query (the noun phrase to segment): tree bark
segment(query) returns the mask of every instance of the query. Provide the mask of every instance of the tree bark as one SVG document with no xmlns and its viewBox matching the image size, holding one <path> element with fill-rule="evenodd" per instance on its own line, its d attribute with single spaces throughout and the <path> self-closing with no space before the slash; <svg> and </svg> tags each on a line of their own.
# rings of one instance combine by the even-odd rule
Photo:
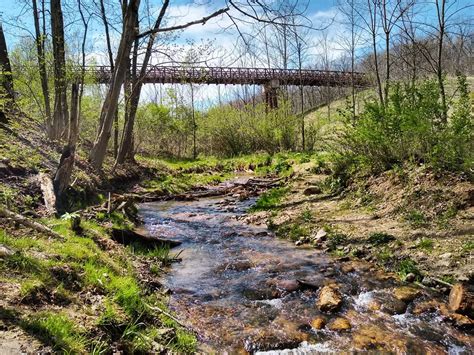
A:
<svg viewBox="0 0 474 355">
<path fill-rule="evenodd" d="M 61 137 L 66 131 L 68 124 L 68 115 L 67 92 L 65 62 L 64 26 L 60 0 L 51 0 L 51 24 L 53 41 L 54 73 L 54 80 L 55 92 L 54 109 L 52 127 L 50 137 L 53 139 L 60 139 Z"/>
<path fill-rule="evenodd" d="M 441 100 L 442 110 L 442 123 L 446 125 L 447 121 L 448 111 L 446 97 L 444 82 L 443 63 L 443 49 L 446 26 L 445 15 L 446 17 L 446 0 L 436 0 L 437 13 L 438 17 L 439 27 L 438 52 L 437 71 L 437 77 Z"/>
<path fill-rule="evenodd" d="M 151 57 L 153 46 L 157 33 L 152 33 L 149 38 L 146 51 L 143 60 L 139 76 L 135 75 L 132 75 L 132 90 L 129 99 L 129 109 L 127 113 L 127 118 L 125 124 L 119 151 L 117 156 L 115 165 L 119 165 L 124 163 L 127 157 L 133 156 L 133 136 L 134 124 L 142 87 L 142 81 L 146 74 L 149 61 Z M 163 4 L 154 26 L 154 30 L 158 30 L 169 5 L 169 0 L 165 0 Z M 134 60 L 134 67 L 136 70 L 136 57 Z"/>
<path fill-rule="evenodd" d="M 45 120 L 47 133 L 49 132 L 52 124 L 50 100 L 48 81 L 44 51 L 45 41 L 45 33 L 41 33 L 39 19 L 39 17 L 36 0 L 32 0 L 33 10 L 33 14 L 35 30 L 35 38 L 39 71 L 42 90 L 46 116 Z M 44 0 L 43 1 L 43 12 L 44 10 Z"/>
<path fill-rule="evenodd" d="M 1 87 L 0 98 L 4 102 L 0 108 L 1 113 L 0 118 L 0 122 L 4 123 L 8 123 L 8 117 L 3 113 L 3 109 L 11 106 L 14 101 L 14 97 L 13 80 L 11 68 L 6 42 L 3 31 L 2 23 L 0 21 L 0 69 L 1 77 L 0 75 Z"/>
<path fill-rule="evenodd" d="M 109 26 L 105 10 L 104 1 L 100 0 L 100 6 L 101 16 L 104 26 L 106 38 L 107 50 L 108 56 L 111 72 L 115 71 L 114 70 L 114 64 L 113 55 L 110 37 Z M 114 156 L 116 159 L 118 152 L 118 138 L 119 134 L 118 129 L 118 106 L 115 111 L 114 124 Z M 98 127 L 102 127 L 103 122 L 100 122 Z"/>
<path fill-rule="evenodd" d="M 136 24 L 138 16 L 138 12 L 140 0 L 131 0 L 126 9 L 123 30 L 120 43 L 115 62 L 115 66 L 111 80 L 101 112 L 101 120 L 103 124 L 99 131 L 89 156 L 92 165 L 97 169 L 101 169 L 106 154 L 107 146 L 111 134 L 111 130 L 114 119 L 115 111 L 117 107 L 121 87 L 124 81 L 131 49 L 134 40 L 137 34 Z"/>
</svg>

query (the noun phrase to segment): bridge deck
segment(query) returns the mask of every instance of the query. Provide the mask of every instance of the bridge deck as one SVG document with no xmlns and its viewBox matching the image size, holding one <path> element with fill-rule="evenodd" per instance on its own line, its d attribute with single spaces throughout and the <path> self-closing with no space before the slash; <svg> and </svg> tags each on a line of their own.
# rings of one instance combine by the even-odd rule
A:
<svg viewBox="0 0 474 355">
<path fill-rule="evenodd" d="M 280 85 L 328 86 L 350 86 L 352 81 L 351 73 L 342 71 L 333 71 L 285 69 L 246 68 L 216 67 L 196 67 L 150 66 L 148 71 L 144 79 L 144 83 L 187 83 L 210 84 L 265 85 L 269 83 L 273 80 L 278 80 Z M 88 67 L 87 71 L 94 74 L 100 83 L 106 83 L 110 81 L 111 72 L 109 67 L 101 66 Z M 363 87 L 370 85 L 364 73 L 354 73 L 354 86 Z"/>
</svg>

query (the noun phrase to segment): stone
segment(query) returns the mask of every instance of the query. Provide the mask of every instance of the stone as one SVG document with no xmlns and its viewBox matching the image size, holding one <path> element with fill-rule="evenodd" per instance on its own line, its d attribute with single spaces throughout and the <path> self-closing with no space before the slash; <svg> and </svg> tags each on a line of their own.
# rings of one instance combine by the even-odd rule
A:
<svg viewBox="0 0 474 355">
<path fill-rule="evenodd" d="M 322 191 L 320 187 L 316 186 L 312 186 L 307 188 L 303 191 L 303 193 L 306 197 L 307 196 L 318 194 L 320 194 Z"/>
<path fill-rule="evenodd" d="M 404 302 L 411 302 L 416 298 L 420 296 L 421 294 L 420 290 L 417 289 L 409 286 L 402 286 L 397 288 L 395 288 L 393 293 L 396 299 L 400 300 Z"/>
<path fill-rule="evenodd" d="M 13 255 L 15 253 L 13 249 L 9 248 L 9 247 L 2 244 L 0 244 L 0 257 L 5 257 Z"/>
<path fill-rule="evenodd" d="M 416 275 L 412 273 L 410 273 L 405 276 L 405 281 L 408 282 L 414 282 L 416 279 Z"/>
<path fill-rule="evenodd" d="M 355 271 L 355 269 L 353 265 L 349 263 L 345 263 L 347 264 L 342 265 L 341 270 L 344 274 L 350 273 L 354 271 Z"/>
<path fill-rule="evenodd" d="M 279 280 L 276 282 L 276 286 L 277 288 L 287 292 L 294 292 L 301 288 L 301 284 L 296 280 Z"/>
<path fill-rule="evenodd" d="M 317 243 L 319 243 L 325 241 L 327 238 L 327 233 L 324 229 L 320 229 L 316 234 L 317 235 L 312 236 L 312 239 Z"/>
<path fill-rule="evenodd" d="M 346 318 L 340 317 L 338 318 L 337 318 L 327 325 L 330 330 L 341 332 L 339 331 L 347 331 L 351 329 L 352 328 L 351 324 Z"/>
<path fill-rule="evenodd" d="M 324 328 L 326 324 L 326 320 L 322 317 L 317 317 L 311 321 L 311 327 L 314 329 L 319 330 Z"/>
<path fill-rule="evenodd" d="M 380 328 L 376 325 L 371 324 L 362 326 L 353 337 L 352 345 L 357 350 L 368 350 L 372 353 L 377 353 L 377 351 L 381 351 L 384 353 L 407 353 L 406 344 L 406 339 L 398 339 L 394 333 L 384 329 Z"/>
<path fill-rule="evenodd" d="M 340 293 L 336 287 L 332 285 L 323 287 L 320 291 L 317 303 L 317 307 L 324 312 L 335 312 L 341 307 L 342 303 L 342 297 Z"/>
<path fill-rule="evenodd" d="M 422 279 L 421 283 L 426 286 L 431 287 L 435 286 L 436 283 L 435 282 L 432 278 L 426 276 Z"/>
</svg>

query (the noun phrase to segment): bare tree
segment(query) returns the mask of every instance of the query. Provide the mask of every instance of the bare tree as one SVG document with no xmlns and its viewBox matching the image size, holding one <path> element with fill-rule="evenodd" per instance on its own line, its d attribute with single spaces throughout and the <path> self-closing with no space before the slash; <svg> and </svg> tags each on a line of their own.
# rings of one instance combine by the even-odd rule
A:
<svg viewBox="0 0 474 355">
<path fill-rule="evenodd" d="M 389 103 L 388 102 L 389 89 L 390 81 L 391 59 L 391 37 L 392 31 L 395 27 L 400 19 L 404 14 L 413 4 L 413 0 L 410 0 L 404 3 L 402 0 L 381 0 L 377 5 L 379 9 L 381 22 L 381 26 L 385 36 L 385 68 L 386 76 L 385 74 L 384 96 L 385 104 Z"/>
<path fill-rule="evenodd" d="M 107 146 L 110 136 L 115 113 L 118 103 L 121 87 L 124 81 L 128 65 L 131 48 L 137 34 L 136 24 L 137 22 L 140 0 L 130 0 L 125 10 L 123 29 L 119 46 L 115 61 L 115 65 L 110 84 L 108 88 L 105 100 L 102 106 L 99 122 L 104 122 L 101 126 L 96 139 L 90 153 L 89 158 L 93 166 L 97 169 L 101 168 L 106 155 Z"/>
<path fill-rule="evenodd" d="M 76 146 L 79 134 L 79 123 L 81 111 L 81 101 L 84 87 L 85 69 L 86 54 L 85 49 L 89 25 L 89 20 L 86 20 L 83 10 L 81 0 L 77 0 L 78 8 L 84 29 L 81 47 L 81 67 L 80 78 L 73 81 L 71 89 L 71 109 L 69 119 L 69 128 L 67 142 L 62 152 L 59 165 L 55 173 L 53 184 L 56 201 L 56 208 L 60 213 L 64 208 L 62 198 L 63 194 L 69 185 L 73 170 L 75 161 Z"/>
<path fill-rule="evenodd" d="M 64 32 L 64 25 L 61 4 L 61 0 L 51 0 L 50 4 L 51 8 L 51 25 L 53 41 L 54 75 L 55 94 L 53 119 L 50 134 L 50 139 L 60 139 L 61 135 L 65 133 L 63 130 L 67 129 L 68 117 L 67 91 L 66 80 L 65 55 Z"/>
<path fill-rule="evenodd" d="M 43 97 L 45 109 L 45 116 L 46 130 L 50 133 L 52 126 L 52 122 L 49 91 L 47 71 L 46 69 L 45 48 L 45 43 L 46 33 L 41 31 L 39 17 L 39 13 L 36 0 L 32 0 L 33 15 L 35 31 L 35 38 L 37 53 L 38 65 Z M 45 21 L 45 15 L 44 0 L 40 3 L 42 4 L 43 21 Z M 43 28 L 46 26 L 43 24 Z"/>
</svg>

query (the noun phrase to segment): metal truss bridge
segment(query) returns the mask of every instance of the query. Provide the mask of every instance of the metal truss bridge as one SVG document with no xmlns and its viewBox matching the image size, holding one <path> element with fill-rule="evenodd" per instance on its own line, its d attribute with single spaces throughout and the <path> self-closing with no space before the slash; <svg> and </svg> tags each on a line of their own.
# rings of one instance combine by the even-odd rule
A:
<svg viewBox="0 0 474 355">
<path fill-rule="evenodd" d="M 166 66 L 150 66 L 143 80 L 143 83 L 173 84 L 186 84 L 186 83 L 232 85 L 262 85 L 265 89 L 266 102 L 272 108 L 277 107 L 277 91 L 279 86 L 285 85 L 300 86 L 341 87 L 353 85 L 357 87 L 369 87 L 369 81 L 364 73 L 355 72 L 314 70 L 306 69 L 277 69 L 255 68 L 225 67 L 188 67 Z M 94 76 L 99 83 L 108 83 L 111 78 L 110 66 L 89 66 L 86 70 Z"/>
</svg>

